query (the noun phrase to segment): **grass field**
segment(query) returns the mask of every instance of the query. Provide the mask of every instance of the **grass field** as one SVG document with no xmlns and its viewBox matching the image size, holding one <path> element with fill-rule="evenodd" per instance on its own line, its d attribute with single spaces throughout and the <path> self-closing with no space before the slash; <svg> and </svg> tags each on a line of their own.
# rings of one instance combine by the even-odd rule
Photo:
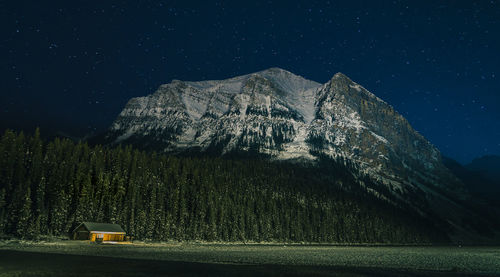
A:
<svg viewBox="0 0 500 277">
<path fill-rule="evenodd" d="M 500 247 L 429 247 L 351 246 L 269 245 L 204 244 L 186 243 L 136 243 L 129 245 L 99 245 L 87 242 L 66 241 L 46 243 L 6 242 L 0 243 L 0 276 L 500 276 Z"/>
</svg>

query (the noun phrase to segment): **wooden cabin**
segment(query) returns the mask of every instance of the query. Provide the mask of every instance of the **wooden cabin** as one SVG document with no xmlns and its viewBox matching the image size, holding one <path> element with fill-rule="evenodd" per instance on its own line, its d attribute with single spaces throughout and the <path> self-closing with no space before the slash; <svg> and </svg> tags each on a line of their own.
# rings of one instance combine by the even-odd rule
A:
<svg viewBox="0 0 500 277">
<path fill-rule="evenodd" d="M 83 222 L 74 229 L 73 234 L 73 240 L 86 240 L 102 242 L 107 241 L 124 241 L 125 236 L 125 232 L 120 225 L 116 224 L 105 223 Z"/>
</svg>

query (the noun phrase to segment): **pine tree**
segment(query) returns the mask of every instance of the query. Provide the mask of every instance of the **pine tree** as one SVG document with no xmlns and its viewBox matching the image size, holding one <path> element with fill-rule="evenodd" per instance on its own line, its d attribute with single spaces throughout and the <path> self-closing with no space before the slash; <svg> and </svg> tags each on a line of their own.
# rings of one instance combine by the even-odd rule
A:
<svg viewBox="0 0 500 277">
<path fill-rule="evenodd" d="M 5 188 L 1 188 L 0 191 L 0 234 L 4 234 L 5 232 L 6 218 L 7 210 L 6 193 Z"/>
<path fill-rule="evenodd" d="M 30 220 L 32 215 L 31 210 L 31 203 L 32 205 L 31 196 L 31 192 L 29 187 L 28 187 L 24 196 L 22 199 L 21 207 L 19 213 L 16 217 L 17 218 L 16 235 L 22 238 L 31 238 L 35 235 L 32 227 L 30 224 Z"/>
<path fill-rule="evenodd" d="M 65 235 L 78 223 L 82 221 L 117 222 L 138 239 L 164 240 L 169 239 L 186 240 L 277 241 L 358 242 L 419 242 L 444 237 L 442 232 L 419 216 L 375 197 L 359 186 L 346 167 L 355 167 L 344 159 L 329 162 L 323 167 L 309 168 L 288 164 L 281 164 L 248 159 L 196 158 L 176 157 L 138 151 L 129 146 L 113 149 L 56 139 L 47 144 L 42 143 L 38 129 L 31 138 L 7 130 L 0 139 L 0 233 L 34 238 L 40 235 Z M 378 187 L 369 180 L 365 180 L 366 187 Z"/>
</svg>

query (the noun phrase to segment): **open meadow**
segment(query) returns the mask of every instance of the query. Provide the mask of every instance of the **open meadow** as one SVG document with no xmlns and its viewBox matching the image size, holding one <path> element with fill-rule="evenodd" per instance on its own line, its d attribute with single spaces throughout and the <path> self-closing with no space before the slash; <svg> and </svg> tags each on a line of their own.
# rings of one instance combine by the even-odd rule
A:
<svg viewBox="0 0 500 277">
<path fill-rule="evenodd" d="M 119 245 L 99 244 L 77 241 L 43 242 L 0 241 L 0 276 L 192 276 L 382 276 L 500 276 L 500 247 L 416 246 L 341 246 L 307 245 L 252 244 L 151 243 L 135 242 L 131 244 Z"/>
</svg>

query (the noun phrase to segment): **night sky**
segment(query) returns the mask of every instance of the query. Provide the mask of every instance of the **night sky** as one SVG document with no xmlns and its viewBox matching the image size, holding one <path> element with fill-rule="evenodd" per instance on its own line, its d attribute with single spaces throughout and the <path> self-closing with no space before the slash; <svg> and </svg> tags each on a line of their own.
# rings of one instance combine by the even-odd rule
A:
<svg viewBox="0 0 500 277">
<path fill-rule="evenodd" d="M 478 156 L 500 153 L 500 1 L 413 1 L 183 1 L 0 1 L 0 82 L 0 129 L 10 128 L 31 132 L 38 125 L 45 134 L 60 132 L 79 137 L 105 130 L 130 98 L 153 93 L 159 85 L 175 79 L 190 80 L 224 79 L 273 67 L 280 67 L 309 79 L 324 83 L 337 72 L 342 72 L 393 106 L 422 134 L 440 149 L 442 153 L 465 163 Z"/>
</svg>

